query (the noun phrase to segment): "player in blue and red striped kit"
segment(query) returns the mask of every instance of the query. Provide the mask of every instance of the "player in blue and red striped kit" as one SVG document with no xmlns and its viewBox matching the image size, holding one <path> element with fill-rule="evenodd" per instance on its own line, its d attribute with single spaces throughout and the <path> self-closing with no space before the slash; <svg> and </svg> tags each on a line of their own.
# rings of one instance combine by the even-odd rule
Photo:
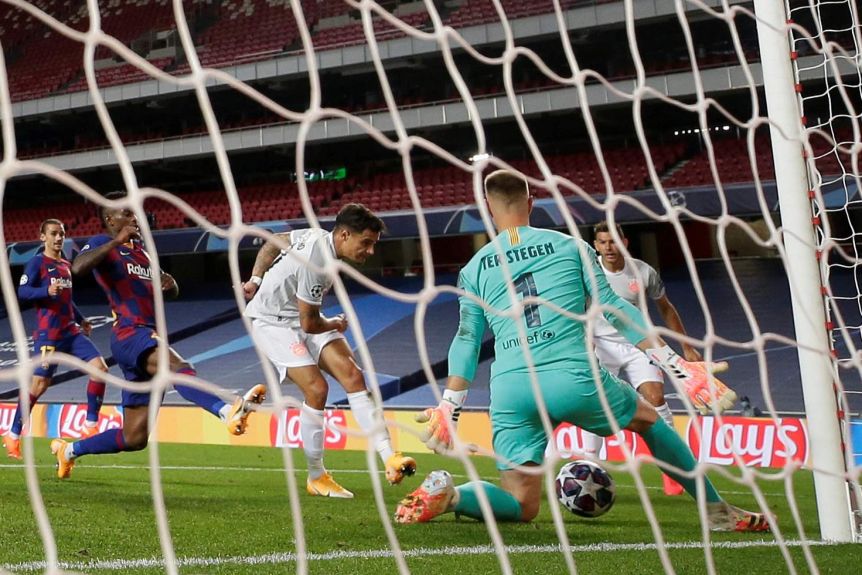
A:
<svg viewBox="0 0 862 575">
<path fill-rule="evenodd" d="M 40 357 L 39 365 L 34 369 L 29 394 L 29 410 L 50 385 L 58 365 L 47 362 L 54 351 L 71 354 L 88 363 L 96 370 L 107 371 L 107 367 L 100 353 L 88 337 L 92 327 L 72 301 L 72 278 L 69 262 L 63 258 L 62 250 L 65 239 L 64 223 L 56 219 L 47 219 L 40 225 L 40 239 L 44 245 L 44 250 L 29 261 L 20 280 L 18 294 L 20 301 L 33 302 L 37 311 L 37 327 L 33 335 L 34 349 Z M 99 413 L 106 385 L 98 378 L 90 378 L 87 387 L 87 415 L 83 435 L 88 436 L 96 432 Z M 21 403 L 20 398 L 11 429 L 3 439 L 8 457 L 20 459 L 20 437 L 23 426 Z"/>
<path fill-rule="evenodd" d="M 84 247 L 72 265 L 73 274 L 80 275 L 93 271 L 96 279 L 107 295 L 115 318 L 110 349 L 128 381 L 149 381 L 158 369 L 158 337 L 155 330 L 154 289 L 149 256 L 141 244 L 138 224 L 133 212 L 126 208 L 101 208 L 100 218 L 107 233 L 94 236 Z M 76 443 L 56 439 L 51 442 L 51 450 L 58 460 L 58 477 L 65 478 L 69 476 L 77 458 L 84 455 L 136 451 L 146 448 L 149 433 L 148 420 L 149 392 L 139 393 L 124 389 L 122 393 L 123 427 L 107 431 Z M 187 385 L 175 384 L 174 388 L 181 396 L 218 417 L 228 426 L 228 431 L 236 436 L 244 433 L 253 404 L 263 403 L 266 389 L 264 385 L 257 385 L 229 405 L 212 393 Z M 169 347 L 170 371 L 190 376 L 196 376 L 195 368 Z M 162 270 L 161 287 L 168 297 L 178 296 L 178 287 L 173 277 Z M 109 195 L 110 200 L 123 197 L 122 193 Z"/>
</svg>

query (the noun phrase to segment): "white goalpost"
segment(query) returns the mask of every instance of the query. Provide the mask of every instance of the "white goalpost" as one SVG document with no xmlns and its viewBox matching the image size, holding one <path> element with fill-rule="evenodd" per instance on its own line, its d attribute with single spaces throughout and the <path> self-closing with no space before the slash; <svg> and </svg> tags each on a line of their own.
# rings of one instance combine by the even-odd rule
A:
<svg viewBox="0 0 862 575">
<path fill-rule="evenodd" d="M 0 110 L 5 148 L 0 168 L 0 205 L 12 179 L 37 173 L 99 206 L 107 202 L 75 172 L 75 161 L 85 165 L 102 151 L 120 174 L 147 243 L 155 244 L 153 230 L 143 220 L 146 199 L 165 201 L 225 245 L 237 307 L 242 307 L 239 244 L 250 235 L 262 241 L 276 236 L 248 219 L 230 155 L 237 141 L 294 147 L 298 198 L 307 227 L 320 226 L 321 200 L 314 202 L 304 175 L 309 148 L 320 144 L 379 145 L 391 163 L 400 162 L 406 198 L 397 215 L 413 217 L 422 263 L 422 287 L 418 293 L 400 293 L 335 260 L 323 269 L 334 278 L 333 292 L 349 321 L 370 391 L 383 402 L 361 315 L 351 302 L 343 275 L 391 301 L 415 305 L 416 352 L 427 380 L 435 381 L 424 330 L 428 308 L 437 297 L 464 293 L 458 286 L 437 284 L 429 212 L 430 186 L 454 187 L 439 171 L 423 170 L 413 155 L 422 155 L 469 180 L 476 212 L 460 214 L 475 246 L 495 235 L 483 199 L 482 172 L 505 167 L 525 176 L 544 203 L 553 226 L 581 239 L 585 226 L 627 212 L 630 222 L 667 230 L 704 318 L 704 336 L 689 337 L 712 362 L 718 347 L 754 355 L 766 408 L 759 420 L 775 428 L 775 443 L 781 443 L 781 414 L 771 396 L 781 383 L 767 377 L 766 347 L 777 340 L 794 351 L 799 361 L 808 460 L 793 460 L 787 441 L 784 467 L 772 473 L 745 464 L 736 411 L 709 418 L 709 439 L 725 449 L 722 466 L 706 456 L 691 473 L 700 485 L 707 473 L 723 480 L 769 515 L 768 495 L 787 497 L 789 511 L 762 540 L 717 539 L 709 531 L 704 498 L 685 509 L 701 521 L 688 542 L 662 524 L 667 510 L 655 505 L 640 470 L 651 459 L 620 431 L 612 448 L 623 455 L 608 467 L 632 474 L 627 496 L 642 508 L 646 543 L 613 542 L 579 546 L 559 506 L 552 505 L 547 521 L 557 539 L 541 547 L 541 553 L 559 553 L 568 573 L 576 573 L 581 553 L 644 549 L 656 553 L 665 572 L 673 573 L 676 554 L 695 549 L 708 573 L 716 572 L 715 549 L 775 546 L 780 568 L 796 573 L 796 561 L 816 573 L 814 546 L 862 541 L 860 466 L 855 463 L 850 430 L 854 394 L 862 394 L 862 223 L 862 125 L 862 31 L 857 0 L 637 0 L 604 1 L 420 0 L 404 9 L 410 19 L 427 12 L 421 28 L 387 8 L 408 3 L 344 0 L 345 14 L 337 14 L 330 1 L 264 0 L 294 12 L 293 52 L 251 70 L 202 68 L 182 0 L 172 0 L 177 36 L 191 71 L 165 72 L 101 29 L 98 0 L 87 0 L 90 26 L 85 32 L 47 13 L 56 3 L 0 0 L 26 14 L 32 23 L 85 46 L 81 78 L 89 84 L 88 103 L 110 142 L 86 159 L 67 149 L 56 158 L 18 159 L 13 116 L 62 105 L 57 101 L 13 105 L 6 73 L 11 64 L 0 55 Z M 205 134 L 163 147 L 214 157 L 230 217 L 226 226 L 215 226 L 183 196 L 139 185 L 136 163 L 150 161 L 148 144 L 123 144 L 105 95 L 96 84 L 96 50 L 110 51 L 160 82 L 148 97 L 182 92 L 200 108 Z M 738 282 L 724 238 L 730 226 L 742 228 L 750 243 L 775 252 L 787 276 L 795 332 L 792 337 L 752 328 L 750 339 L 717 333 L 714 320 L 724 310 L 708 308 L 708 278 L 697 275 L 695 240 L 684 229 L 691 222 L 714 232 L 712 257 L 724 264 L 747 320 L 757 320 Z M 294 477 L 292 446 L 274 441 L 283 450 L 286 489 L 276 495 L 291 505 L 283 520 L 294 532 L 281 550 L 262 549 L 260 563 L 290 563 L 301 574 L 319 557 L 389 559 L 400 574 L 409 574 L 408 558 L 445 555 L 445 549 L 405 547 L 381 481 L 373 446 L 366 447 L 374 501 L 383 549 L 377 554 L 347 548 L 320 555 L 306 536 L 302 483 Z M 388 71 L 410 67 L 403 59 L 434 53 L 454 86 L 452 100 L 399 105 Z M 44 547 L 44 562 L 9 565 L 9 571 L 88 569 L 60 555 L 29 442 L 24 436 L 26 496 Z M 185 558 L 175 553 L 156 442 L 150 446 L 149 469 L 161 556 L 129 559 L 172 573 L 225 558 Z M 379 81 L 383 104 L 374 111 L 324 107 L 322 72 L 341 66 Z M 0 382 L 14 381 L 24 390 L 36 364 L 27 355 L 21 308 L 16 300 L 0 206 L 0 281 L 20 364 L 0 368 Z M 607 25 L 624 31 L 628 45 L 607 50 L 629 50 L 635 72 L 603 75 L 582 65 L 578 50 L 589 52 L 588 30 Z M 640 51 L 647 51 L 638 25 L 658 15 L 679 24 L 686 45 L 673 47 L 689 65 L 671 69 L 666 61 L 649 70 Z M 281 121 L 224 136 L 215 111 L 213 87 L 241 95 Z M 481 546 L 458 548 L 461 553 L 496 553 L 501 573 L 517 571 L 509 555 L 533 552 L 494 522 L 488 499 L 480 489 L 480 504 L 487 517 Z M 560 133 L 577 121 L 588 160 L 542 149 L 531 128 L 532 118 L 558 113 Z M 696 146 L 653 143 L 647 104 L 666 107 L 699 126 Z M 306 109 L 291 109 L 254 84 L 251 75 L 289 69 L 310 91 Z M 718 177 L 726 149 L 712 142 L 734 129 L 748 145 L 744 155 L 755 179 L 730 190 Z M 725 28 L 735 60 L 702 70 L 692 25 L 706 21 Z M 625 135 L 626 150 L 606 149 L 596 111 L 602 106 L 626 111 L 635 129 Z M 313 39 L 347 21 L 362 26 L 365 38 L 361 55 L 338 46 L 315 47 Z M 819 534 L 810 533 L 795 501 L 795 473 L 813 474 Z M 281 392 L 274 371 L 257 350 L 269 388 L 274 391 L 272 435 L 282 435 L 286 411 L 299 403 Z M 777 204 L 768 206 L 772 183 L 757 169 L 756 132 L 769 127 Z M 501 71 L 499 92 L 483 86 L 472 91 L 459 58 Z M 476 139 L 472 157 L 445 148 L 428 134 L 454 126 Z M 754 223 L 728 211 L 728 198 L 746 186 L 765 221 Z M 752 117 L 736 116 L 707 90 L 750 92 Z M 737 25 L 742 20 L 756 30 L 762 83 L 739 40 Z M 702 216 L 676 187 L 706 188 L 720 207 Z M 560 60 L 550 65 L 521 41 L 535 36 L 560 42 Z M 495 157 L 493 138 L 502 125 L 517 137 L 521 157 Z M 705 445 L 704 426 L 685 398 L 687 443 Z M 675 185 L 673 177 L 699 166 L 710 173 L 711 182 Z M 563 451 L 552 444 L 542 468 L 549 488 Z M 416 426 L 390 418 L 386 424 L 420 448 Z M 247 0 L 223 3 L 236 21 L 258 4 Z M 651 331 L 678 348 L 683 337 L 651 322 Z M 534 64 L 536 76 L 518 85 L 515 62 Z M 473 481 L 480 478 L 472 458 L 462 449 L 455 454 Z M 167 341 L 165 308 L 160 295 L 156 297 L 159 332 Z M 721 133 L 706 120 L 717 108 L 723 117 Z M 172 381 L 163 368 L 154 380 L 157 390 Z M 848 270 L 854 279 L 835 286 L 831 280 Z M 81 368 L 80 362 L 63 355 L 56 363 Z M 640 184 L 622 190 L 618 174 Z M 382 20 L 390 29 L 378 38 L 374 31 Z M 511 288 L 513 309 L 526 307 Z M 784 487 L 787 493 L 768 492 L 764 485 Z M 583 321 L 594 321 L 595 301 Z M 455 445 L 477 445 L 462 435 Z M 830 110 L 816 119 L 806 110 Z M 345 424 L 345 435 L 364 435 Z M 546 408 L 542 424 L 552 430 Z M 823 87 L 807 93 L 806 83 Z M 781 225 L 768 219 L 778 211 Z"/>
<path fill-rule="evenodd" d="M 830 344 L 827 331 L 817 243 L 809 194 L 808 173 L 803 151 L 802 117 L 796 97 L 796 83 L 791 55 L 787 13 L 782 3 L 766 0 L 754 0 L 766 102 L 771 128 L 770 132 L 781 218 L 781 239 L 784 243 L 804 396 L 811 444 L 818 447 L 811 453 L 822 538 L 827 540 L 852 541 L 855 535 L 849 501 L 847 463 L 835 390 L 836 371 L 830 361 Z"/>
</svg>

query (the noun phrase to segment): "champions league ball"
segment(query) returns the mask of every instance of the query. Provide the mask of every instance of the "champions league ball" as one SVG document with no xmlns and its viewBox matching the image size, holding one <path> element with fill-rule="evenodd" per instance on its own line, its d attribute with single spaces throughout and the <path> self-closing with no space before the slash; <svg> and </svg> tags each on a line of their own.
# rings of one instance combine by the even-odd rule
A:
<svg viewBox="0 0 862 575">
<path fill-rule="evenodd" d="M 584 459 L 565 464 L 558 473 L 555 483 L 556 494 L 560 502 L 566 509 L 579 516 L 590 518 L 601 516 L 611 509 L 615 500 L 615 483 L 609 474 L 601 467 Z"/>
</svg>

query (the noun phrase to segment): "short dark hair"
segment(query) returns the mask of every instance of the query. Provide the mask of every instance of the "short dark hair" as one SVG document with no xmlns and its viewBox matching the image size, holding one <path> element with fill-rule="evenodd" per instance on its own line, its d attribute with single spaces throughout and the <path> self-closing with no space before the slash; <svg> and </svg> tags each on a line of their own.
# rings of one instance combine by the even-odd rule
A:
<svg viewBox="0 0 862 575">
<path fill-rule="evenodd" d="M 40 227 L 40 234 L 44 234 L 47 226 L 53 224 L 58 225 L 64 228 L 64 224 L 61 220 L 54 218 L 48 218 L 41 222 Z"/>
<path fill-rule="evenodd" d="M 605 220 L 596 223 L 593 229 L 594 236 L 602 232 L 606 233 L 610 233 L 610 227 L 609 223 Z M 619 224 L 615 224 L 616 230 L 620 238 L 624 238 L 625 236 L 624 232 Z"/>
<path fill-rule="evenodd" d="M 484 181 L 485 193 L 502 200 L 508 204 L 519 202 L 529 197 L 529 187 L 526 179 L 508 170 L 500 169 L 489 174 Z"/>
<path fill-rule="evenodd" d="M 383 233 L 386 229 L 385 223 L 367 207 L 359 203 L 349 203 L 342 207 L 336 216 L 335 225 L 336 228 L 343 227 L 354 233 L 360 233 L 366 230 L 378 233 Z"/>
<path fill-rule="evenodd" d="M 99 219 L 103 228 L 106 227 L 106 216 L 110 207 L 103 205 L 99 205 L 97 209 Z M 107 193 L 104 197 L 109 200 L 114 200 L 124 198 L 128 195 L 123 191 L 114 191 Z"/>
</svg>

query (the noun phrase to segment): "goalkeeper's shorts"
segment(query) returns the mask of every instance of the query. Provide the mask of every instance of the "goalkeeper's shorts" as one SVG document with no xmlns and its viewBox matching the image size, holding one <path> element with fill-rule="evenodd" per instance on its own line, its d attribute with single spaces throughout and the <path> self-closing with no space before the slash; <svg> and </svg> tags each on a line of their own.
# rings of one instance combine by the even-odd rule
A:
<svg viewBox="0 0 862 575">
<path fill-rule="evenodd" d="M 542 463 L 549 439 L 541 422 L 539 410 L 528 373 L 507 373 L 492 377 L 490 415 L 491 419 L 494 451 L 498 457 L 497 466 L 500 470 L 511 469 L 513 464 Z M 537 373 L 537 377 L 546 409 L 553 428 L 563 422 L 571 423 L 600 436 L 608 436 L 614 432 L 604 408 L 590 370 L 567 369 Z M 603 389 L 612 415 L 620 428 L 625 428 L 635 415 L 639 396 L 630 385 L 601 369 Z"/>
</svg>

